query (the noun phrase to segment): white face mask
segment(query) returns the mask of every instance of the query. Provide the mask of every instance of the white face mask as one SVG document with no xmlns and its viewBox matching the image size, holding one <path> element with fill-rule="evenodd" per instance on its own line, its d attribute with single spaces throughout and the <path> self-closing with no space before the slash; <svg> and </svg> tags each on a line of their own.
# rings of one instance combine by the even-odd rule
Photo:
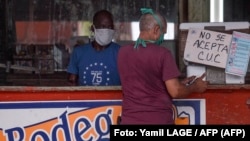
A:
<svg viewBox="0 0 250 141">
<path fill-rule="evenodd" d="M 111 43 L 112 40 L 114 36 L 115 31 L 112 29 L 94 29 L 94 36 L 96 41 L 99 45 L 104 46 L 109 45 L 107 44 Z"/>
</svg>

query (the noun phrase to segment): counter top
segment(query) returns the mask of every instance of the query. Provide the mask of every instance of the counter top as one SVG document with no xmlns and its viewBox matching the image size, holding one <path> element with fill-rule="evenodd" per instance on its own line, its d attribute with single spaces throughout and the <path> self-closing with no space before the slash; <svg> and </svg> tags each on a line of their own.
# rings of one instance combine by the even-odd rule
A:
<svg viewBox="0 0 250 141">
<path fill-rule="evenodd" d="M 0 91 L 7 91 L 11 92 L 16 91 L 21 92 L 25 92 L 30 91 L 28 92 L 36 91 L 40 92 L 42 91 L 46 92 L 47 91 L 66 91 L 64 92 L 73 91 L 104 91 L 121 90 L 121 86 L 0 86 Z"/>
<path fill-rule="evenodd" d="M 0 86 L 0 91 L 5 91 L 14 92 L 18 91 L 19 92 L 28 92 L 26 91 L 33 92 L 38 92 L 55 91 L 65 91 L 63 92 L 76 91 L 113 91 L 122 90 L 122 87 L 120 86 Z M 208 90 L 234 90 L 241 89 L 250 90 L 250 85 L 248 84 L 230 84 L 224 85 L 220 84 L 222 85 L 210 85 L 208 86 Z"/>
</svg>

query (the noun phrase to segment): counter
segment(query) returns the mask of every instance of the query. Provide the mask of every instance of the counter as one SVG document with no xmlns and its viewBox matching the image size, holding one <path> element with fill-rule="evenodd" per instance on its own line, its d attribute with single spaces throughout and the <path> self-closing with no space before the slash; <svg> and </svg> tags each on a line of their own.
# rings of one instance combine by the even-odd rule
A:
<svg viewBox="0 0 250 141">
<path fill-rule="evenodd" d="M 34 140 L 39 138 L 43 140 L 55 139 L 72 140 L 89 140 L 91 137 L 93 140 L 108 139 L 109 137 L 110 124 L 117 124 L 121 111 L 122 90 L 120 86 L 115 87 L 56 87 L 14 86 L 2 86 L 0 89 L 0 140 L 2 141 L 23 140 Z M 177 108 L 183 101 L 187 103 L 186 107 L 190 109 L 193 114 L 189 114 L 185 110 L 180 113 L 177 110 L 178 115 L 184 115 L 185 120 L 179 122 L 191 124 L 226 124 L 250 124 L 250 111 L 249 107 L 250 101 L 250 91 L 249 86 L 245 85 L 235 86 L 224 86 L 226 87 L 213 85 L 214 86 L 209 86 L 208 90 L 202 94 L 191 94 L 187 99 L 175 99 L 174 103 Z M 193 117 L 196 121 L 192 121 Z M 196 119 L 200 120 L 198 123 Z"/>
<path fill-rule="evenodd" d="M 192 94 L 186 99 L 205 99 L 206 104 L 206 124 L 250 124 L 250 108 L 249 110 L 250 86 L 248 85 L 211 85 L 205 93 L 201 94 Z M 37 87 L 21 86 L 17 87 L 9 86 L 2 86 L 0 89 L 0 102 L 15 101 L 46 101 L 69 100 L 121 100 L 122 96 L 122 91 L 120 86 L 112 87 L 49 87 Z"/>
</svg>

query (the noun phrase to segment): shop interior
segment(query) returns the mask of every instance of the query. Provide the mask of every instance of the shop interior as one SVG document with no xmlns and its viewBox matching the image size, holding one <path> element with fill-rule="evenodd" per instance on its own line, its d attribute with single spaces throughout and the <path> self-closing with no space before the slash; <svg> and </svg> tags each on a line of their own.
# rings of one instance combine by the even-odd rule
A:
<svg viewBox="0 0 250 141">
<path fill-rule="evenodd" d="M 179 26 L 183 23 L 212 23 L 217 22 L 221 23 L 226 22 L 250 22 L 250 1 L 248 0 L 163 0 L 139 0 L 141 1 L 132 0 L 74 0 L 0 0 L 0 86 L 68 86 L 68 81 L 67 66 L 72 49 L 75 44 L 83 44 L 88 42 L 92 39 L 92 34 L 89 29 L 90 29 L 93 14 L 100 9 L 106 9 L 110 11 L 114 14 L 116 32 L 114 41 L 122 45 L 134 42 L 137 38 L 139 32 L 138 21 L 140 14 L 140 8 L 145 7 L 149 7 L 165 14 L 168 21 L 168 31 L 164 38 L 163 46 L 169 48 L 172 52 L 184 76 L 186 75 L 186 70 L 182 68 L 180 52 L 181 48 L 180 41 L 182 34 Z M 245 84 L 250 84 L 249 78 L 250 68 L 245 78 Z M 217 27 L 211 30 L 223 31 L 225 27 Z M 249 27 L 243 31 L 249 33 Z"/>
</svg>

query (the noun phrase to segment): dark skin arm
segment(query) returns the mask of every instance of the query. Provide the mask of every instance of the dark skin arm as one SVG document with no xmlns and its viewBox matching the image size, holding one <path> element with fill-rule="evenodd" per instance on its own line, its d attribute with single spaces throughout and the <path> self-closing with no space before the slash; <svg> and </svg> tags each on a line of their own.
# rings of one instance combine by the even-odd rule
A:
<svg viewBox="0 0 250 141">
<path fill-rule="evenodd" d="M 69 84 L 69 85 L 73 86 L 77 86 L 78 75 L 73 74 L 69 74 L 68 78 Z"/>
</svg>

